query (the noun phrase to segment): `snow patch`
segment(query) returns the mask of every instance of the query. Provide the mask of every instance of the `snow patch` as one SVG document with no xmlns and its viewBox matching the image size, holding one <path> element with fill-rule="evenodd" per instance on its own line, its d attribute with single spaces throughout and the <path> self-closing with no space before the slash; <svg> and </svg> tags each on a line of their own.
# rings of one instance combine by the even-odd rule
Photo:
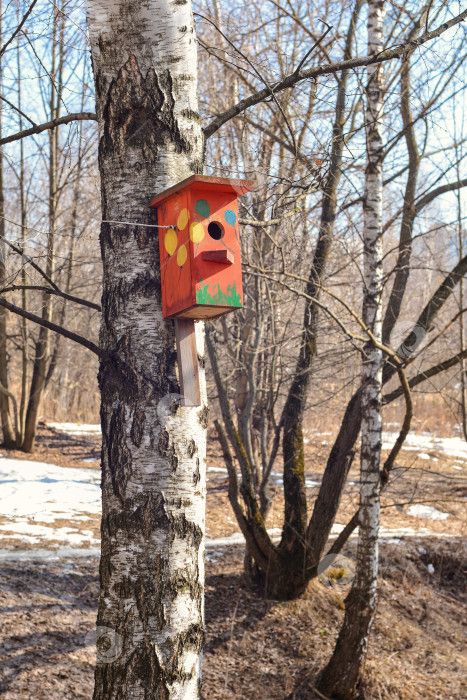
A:
<svg viewBox="0 0 467 700">
<path fill-rule="evenodd" d="M 444 438 L 434 437 L 431 433 L 417 434 L 410 431 L 402 448 L 406 450 L 415 450 L 419 451 L 423 454 L 434 450 L 451 457 L 455 457 L 467 460 L 467 443 L 463 438 L 459 437 Z M 391 450 L 398 436 L 397 432 L 383 432 L 383 449 Z M 430 458 L 428 454 L 424 459 Z"/>
<path fill-rule="evenodd" d="M 100 547 L 84 548 L 79 549 L 72 547 L 60 547 L 54 550 L 44 549 L 23 550 L 9 549 L 0 549 L 0 561 L 25 561 L 42 562 L 61 561 L 68 558 L 100 557 Z M 76 572 L 75 575 L 81 575 Z"/>
<path fill-rule="evenodd" d="M 66 468 L 46 463 L 0 458 L 0 500 L 2 507 L 0 514 L 8 518 L 8 522 L 0 524 L 0 533 L 2 537 L 19 539 L 32 544 L 39 544 L 45 540 L 56 540 L 68 544 L 78 545 L 97 542 L 92 532 L 87 530 L 79 532 L 71 525 L 67 527 L 54 526 L 57 520 L 64 520 L 71 524 L 74 519 L 87 520 L 90 515 L 99 515 L 101 510 L 100 471 L 91 469 Z M 18 534 L 4 536 L 3 532 L 13 532 Z M 31 519 L 38 520 L 41 524 L 33 523 Z M 50 526 L 43 525 L 50 522 Z"/>
<path fill-rule="evenodd" d="M 240 532 L 224 537 L 214 538 L 206 538 L 206 548 L 210 548 L 225 547 L 239 544 L 244 546 L 245 542 L 245 539 L 242 533 Z M 269 535 L 273 541 L 280 539 L 282 531 L 280 528 L 273 528 L 268 530 Z"/>
<path fill-rule="evenodd" d="M 46 426 L 69 434 L 76 435 L 101 435 L 101 424 L 85 424 L 73 423 L 47 422 Z"/>
<path fill-rule="evenodd" d="M 450 517 L 450 513 L 445 513 L 438 510 L 432 506 L 428 505 L 419 504 L 415 504 L 408 508 L 408 514 L 414 517 L 436 520 L 445 520 Z"/>
</svg>

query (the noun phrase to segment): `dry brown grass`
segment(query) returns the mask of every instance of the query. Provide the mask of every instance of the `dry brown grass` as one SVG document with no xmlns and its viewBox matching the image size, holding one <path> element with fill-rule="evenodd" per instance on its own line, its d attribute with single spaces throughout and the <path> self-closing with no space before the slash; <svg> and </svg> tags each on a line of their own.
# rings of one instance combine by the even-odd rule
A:
<svg viewBox="0 0 467 700">
<path fill-rule="evenodd" d="M 452 460 L 436 455 L 437 462 L 420 461 L 412 451 L 400 455 L 397 477 L 384 496 L 383 524 L 387 527 L 429 527 L 432 531 L 449 532 L 452 539 L 440 540 L 421 536 L 400 540 L 398 544 L 382 543 L 378 610 L 373 627 L 361 691 L 365 700 L 461 700 L 467 697 L 465 643 L 467 595 L 466 587 L 467 551 L 460 538 L 465 532 L 465 471 L 452 471 Z M 355 542 L 351 542 L 344 551 L 347 561 L 334 563 L 335 575 L 323 575 L 320 581 L 313 581 L 305 595 L 293 602 L 264 601 L 260 591 L 252 591 L 242 577 L 242 547 L 230 548 L 217 558 L 208 555 L 206 597 L 207 646 L 204 661 L 204 699 L 212 700 L 304 700 L 320 698 L 313 690 L 319 673 L 329 658 L 342 620 L 346 594 L 350 586 L 349 576 L 338 575 L 342 567 L 349 571 L 355 558 Z M 61 700 L 66 696 L 78 700 L 92 697 L 93 659 L 84 645 L 86 633 L 95 625 L 98 589 L 96 559 L 80 559 L 37 565 L 32 562 L 0 563 L 0 697 L 4 700 Z M 208 487 L 208 534 L 212 537 L 238 531 L 227 500 L 225 474 L 210 471 Z M 53 461 L 49 456 L 58 450 L 55 463 L 71 466 L 90 466 L 81 460 L 98 448 L 92 442 L 74 441 L 68 444 L 46 429 L 41 436 L 40 461 Z M 408 516 L 406 503 L 424 499 L 451 514 L 447 521 L 428 521 Z M 329 445 L 319 445 L 324 439 L 308 444 L 309 477 L 320 476 Z M 358 486 L 348 488 L 337 517 L 342 524 L 354 511 Z M 270 526 L 282 524 L 282 499 L 277 487 Z M 222 466 L 212 442 L 209 465 Z M 11 548 L 28 549 L 20 539 L 4 541 Z M 75 523 L 77 528 L 97 528 L 97 522 Z M 357 460 L 349 480 L 358 479 Z"/>
</svg>

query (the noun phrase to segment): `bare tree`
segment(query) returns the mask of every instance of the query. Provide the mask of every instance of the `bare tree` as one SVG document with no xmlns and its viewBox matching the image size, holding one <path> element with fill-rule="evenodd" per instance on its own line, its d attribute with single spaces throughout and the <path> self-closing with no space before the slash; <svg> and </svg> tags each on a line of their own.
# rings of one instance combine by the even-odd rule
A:
<svg viewBox="0 0 467 700">
<path fill-rule="evenodd" d="M 359 76 L 350 76 L 347 65 L 358 63 L 351 58 L 361 6 L 356 2 L 347 18 L 343 60 L 334 64 L 343 68 L 336 76 L 332 137 L 327 158 L 327 171 L 322 173 L 322 160 L 311 159 L 302 149 L 309 136 L 297 129 L 295 146 L 300 145 L 296 160 L 286 173 L 283 153 L 297 151 L 287 134 L 289 99 L 281 104 L 284 113 L 267 126 L 267 117 L 245 117 L 262 145 L 260 149 L 243 123 L 239 148 L 246 167 L 253 168 L 244 154 L 247 133 L 262 158 L 255 164 L 260 173 L 272 171 L 280 186 L 259 191 L 242 223 L 251 227 L 252 235 L 245 248 L 247 264 L 247 304 L 241 324 L 222 322 L 222 332 L 208 329 L 208 346 L 222 418 L 216 425 L 231 480 L 230 500 L 247 543 L 247 572 L 270 595 L 291 598 L 301 593 L 322 559 L 352 461 L 361 424 L 361 390 L 357 387 L 343 415 L 341 429 L 331 453 L 309 518 L 306 492 L 303 423 L 311 388 L 314 395 L 321 391 L 322 366 L 335 375 L 353 345 L 350 341 L 343 352 L 339 335 L 329 335 L 330 322 L 323 323 L 323 313 L 334 322 L 344 319 L 341 301 L 332 301 L 323 286 L 347 287 L 345 297 L 355 309 L 361 298 L 349 296 L 361 272 L 357 264 L 362 251 L 358 240 L 359 208 L 364 196 L 339 190 L 343 171 L 358 194 L 360 165 L 349 157 L 343 169 L 343 154 L 352 150 L 352 139 L 358 141 L 362 123 Z M 467 181 L 460 178 L 443 185 L 417 187 L 426 152 L 419 153 L 417 125 L 443 101 L 451 70 L 459 70 L 465 58 L 454 46 L 445 72 L 417 113 L 412 115 L 411 60 L 389 66 L 385 91 L 386 110 L 394 92 L 390 87 L 400 82 L 400 122 L 394 119 L 393 132 L 381 155 L 387 162 L 392 151 L 405 143 L 409 164 L 401 168 L 398 162 L 384 184 L 388 192 L 394 179 L 406 178 L 404 204 L 383 224 L 385 233 L 400 219 L 400 233 L 395 262 L 390 268 L 392 254 L 388 243 L 386 284 L 392 284 L 383 326 L 387 344 L 402 312 L 413 262 L 411 256 L 416 219 L 437 197 L 465 186 Z M 281 543 L 272 544 L 265 525 L 269 507 L 268 483 L 282 441 L 284 479 L 284 521 Z M 426 16 L 430 3 L 424 3 L 418 16 L 403 25 L 395 8 L 392 32 L 399 31 L 408 52 L 434 33 L 426 31 Z M 428 330 L 450 295 L 443 297 L 449 283 L 436 290 L 418 319 L 412 318 L 415 334 L 410 329 L 401 345 L 405 353 L 420 329 Z M 347 249 L 348 227 L 355 227 L 357 246 Z M 397 374 L 394 366 L 387 365 L 382 378 L 386 384 Z M 295 319 L 304 303 L 304 318 L 301 329 Z M 295 305 L 286 291 L 300 295 L 302 302 Z M 235 393 L 225 378 L 234 376 L 238 384 Z M 373 56 L 393 56 L 385 46 Z M 314 227 L 317 231 L 314 250 L 309 246 Z M 356 278 L 347 274 L 347 266 L 356 266 Z M 352 78 L 351 89 L 358 94 L 350 101 L 348 80 Z M 308 102 L 312 114 L 320 98 Z M 334 92 L 322 84 L 320 90 L 328 89 L 326 104 Z M 321 351 L 320 367 L 314 362 L 319 347 Z M 235 462 L 242 472 L 239 481 L 236 475 Z M 318 69 L 308 68 L 307 75 L 315 75 Z M 294 23 L 301 21 L 298 12 L 293 14 Z M 293 202 L 292 181 L 298 191 Z M 457 275 L 464 267 L 453 264 Z M 446 280 L 461 279 L 448 273 Z M 308 199 L 305 208 L 300 190 Z M 243 73 L 236 67 L 239 82 Z M 313 121 L 308 112 L 306 125 Z M 267 115 L 272 103 L 263 109 Z M 221 358 L 227 352 L 228 362 Z"/>
<path fill-rule="evenodd" d="M 363 348 L 361 399 L 362 422 L 361 443 L 359 529 L 356 576 L 346 602 L 345 617 L 332 658 L 326 668 L 320 682 L 320 689 L 329 696 L 344 698 L 353 697 L 368 645 L 368 639 L 376 605 L 378 566 L 378 537 L 380 514 L 380 459 L 382 439 L 382 418 L 381 411 L 382 389 L 382 350 L 371 339 Z M 382 340 L 383 217 L 383 139 L 382 135 L 383 81 L 381 66 L 367 68 L 368 78 L 366 90 L 366 137 L 367 159 L 364 202 L 364 261 L 363 322 L 379 344 Z M 384 0 L 368 0 L 368 53 L 379 53 L 383 46 Z"/>
</svg>

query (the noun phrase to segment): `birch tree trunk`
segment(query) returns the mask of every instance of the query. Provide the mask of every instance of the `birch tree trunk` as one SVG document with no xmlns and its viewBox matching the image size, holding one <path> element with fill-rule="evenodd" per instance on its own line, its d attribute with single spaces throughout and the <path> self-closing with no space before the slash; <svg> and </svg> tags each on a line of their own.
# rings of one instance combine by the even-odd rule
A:
<svg viewBox="0 0 467 700">
<path fill-rule="evenodd" d="M 322 676 L 319 687 L 324 694 L 346 700 L 354 697 L 362 665 L 366 655 L 369 635 L 376 604 L 378 561 L 378 535 L 380 515 L 380 472 L 381 432 L 382 352 L 371 343 L 367 343 L 363 353 L 361 406 L 362 414 L 359 531 L 356 577 L 346 603 L 344 622 L 332 657 Z M 383 87 L 380 66 L 369 66 L 368 73 L 366 123 L 367 159 L 364 206 L 364 278 L 363 319 L 367 327 L 371 329 L 377 341 L 381 342 L 382 330 L 382 193 L 383 183 L 382 160 L 383 156 L 381 123 Z M 383 22 L 384 0 L 368 0 L 368 54 L 379 53 L 383 47 Z"/>
<path fill-rule="evenodd" d="M 101 247 L 104 271 L 102 307 L 101 347 L 107 354 L 100 367 L 102 446 L 102 551 L 100 572 L 101 588 L 96 636 L 98 648 L 94 698 L 195 699 L 199 697 L 201 652 L 203 644 L 205 457 L 207 413 L 204 377 L 200 367 L 202 407 L 179 407 L 173 322 L 162 319 L 160 277 L 157 229 L 143 226 L 156 223 L 148 206 L 150 198 L 202 168 L 202 137 L 197 109 L 197 67 L 195 34 L 190 2 L 111 0 L 89 0 L 87 5 L 99 129 L 99 163 L 102 199 Z M 198 356 L 203 357 L 202 324 L 197 324 Z"/>
</svg>

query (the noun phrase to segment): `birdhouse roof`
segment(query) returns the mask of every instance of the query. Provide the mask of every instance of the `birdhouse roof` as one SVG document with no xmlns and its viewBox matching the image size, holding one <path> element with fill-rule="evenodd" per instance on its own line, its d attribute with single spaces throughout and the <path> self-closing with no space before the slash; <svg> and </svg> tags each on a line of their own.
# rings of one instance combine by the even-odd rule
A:
<svg viewBox="0 0 467 700">
<path fill-rule="evenodd" d="M 188 189 L 199 189 L 200 187 L 208 192 L 211 190 L 235 194 L 236 196 L 240 196 L 253 189 L 257 183 L 252 180 L 241 180 L 224 178 L 220 178 L 195 174 L 155 196 L 151 201 L 149 205 L 152 209 L 156 207 L 178 192 Z"/>
</svg>

